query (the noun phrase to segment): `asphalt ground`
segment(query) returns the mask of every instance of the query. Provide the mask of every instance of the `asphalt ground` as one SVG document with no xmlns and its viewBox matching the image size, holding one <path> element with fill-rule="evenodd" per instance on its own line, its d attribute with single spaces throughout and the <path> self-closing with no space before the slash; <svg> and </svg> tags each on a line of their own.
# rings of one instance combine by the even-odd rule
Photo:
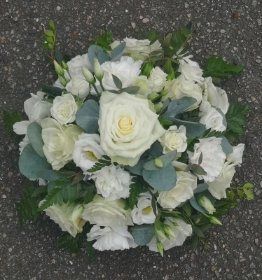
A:
<svg viewBox="0 0 262 280">
<path fill-rule="evenodd" d="M 13 204 L 20 199 L 21 186 L 27 181 L 19 173 L 17 165 L 19 152 L 17 143 L 4 129 L 2 117 L 0 121 L 0 240 L 0 279 L 41 280 L 124 279 L 149 279 L 154 280 L 187 279 L 191 280 L 204 279 L 262 279 L 262 222 L 261 218 L 262 208 L 262 153 L 261 149 L 262 135 L 261 125 L 262 119 L 262 99 L 261 95 L 262 83 L 262 46 L 261 33 L 262 29 L 261 0 L 255 0 L 187 0 L 118 1 L 64 0 L 55 1 L 49 0 L 0 0 L 0 110 L 14 110 L 23 111 L 23 102 L 39 89 L 42 83 L 51 83 L 55 78 L 44 60 L 45 51 L 40 48 L 40 39 L 49 20 L 53 19 L 57 27 L 59 44 L 61 51 L 74 55 L 85 53 L 92 39 L 102 30 L 113 30 L 115 40 L 129 36 L 141 39 L 141 31 L 147 31 L 153 28 L 164 33 L 178 27 L 182 27 L 190 21 L 194 23 L 195 32 L 192 42 L 192 51 L 195 60 L 201 64 L 211 55 L 221 56 L 230 62 L 245 65 L 245 70 L 239 75 L 231 78 L 221 84 L 231 98 L 250 105 L 251 111 L 248 117 L 248 125 L 245 136 L 240 139 L 246 146 L 244 161 L 235 178 L 236 183 L 251 182 L 255 187 L 255 201 L 243 201 L 240 206 L 230 210 L 222 219 L 223 226 L 213 226 L 206 234 L 206 241 L 211 247 L 204 251 L 200 248 L 193 252 L 186 246 L 175 248 L 166 252 L 164 257 L 150 251 L 145 247 L 122 251 L 106 252 L 98 252 L 93 260 L 89 260 L 82 251 L 75 256 L 59 251 L 55 243 L 60 233 L 59 228 L 45 216 L 41 216 L 37 222 L 30 223 L 20 228 Z"/>
</svg>

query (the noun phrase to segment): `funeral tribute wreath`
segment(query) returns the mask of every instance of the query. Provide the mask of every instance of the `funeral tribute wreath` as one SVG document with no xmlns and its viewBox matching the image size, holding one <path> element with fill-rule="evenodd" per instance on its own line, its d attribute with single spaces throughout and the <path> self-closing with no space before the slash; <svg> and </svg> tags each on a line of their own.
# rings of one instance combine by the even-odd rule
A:
<svg viewBox="0 0 262 280">
<path fill-rule="evenodd" d="M 35 219 L 42 210 L 64 231 L 58 241 L 59 248 L 75 253 L 81 248 L 85 248 L 90 257 L 94 250 L 120 250 L 146 245 L 152 251 L 158 252 L 162 255 L 165 250 L 182 245 L 187 238 L 194 249 L 199 240 L 203 241 L 205 231 L 213 224 L 221 224 L 219 217 L 231 207 L 239 203 L 239 198 L 253 199 L 252 184 L 246 183 L 236 187 L 232 182 L 237 166 L 241 166 L 244 144 L 232 145 L 243 132 L 249 107 L 229 100 L 225 91 L 216 85 L 221 79 L 241 72 L 244 67 L 227 63 L 222 58 L 211 56 L 201 68 L 189 52 L 189 44 L 192 34 L 191 24 L 162 36 L 151 30 L 146 39 L 140 40 L 128 38 L 114 42 L 112 32 L 103 32 L 94 39 L 94 45 L 89 46 L 87 54 L 79 55 L 71 59 L 56 48 L 56 30 L 52 20 L 42 39 L 42 46 L 51 52 L 47 59 L 59 77 L 52 85 L 44 84 L 39 91 L 24 102 L 24 110 L 28 120 L 22 120 L 18 112 L 4 112 L 5 125 L 24 137 L 19 144 L 19 168 L 21 173 L 31 181 L 23 187 L 21 200 L 15 204 L 20 224 Z"/>
</svg>

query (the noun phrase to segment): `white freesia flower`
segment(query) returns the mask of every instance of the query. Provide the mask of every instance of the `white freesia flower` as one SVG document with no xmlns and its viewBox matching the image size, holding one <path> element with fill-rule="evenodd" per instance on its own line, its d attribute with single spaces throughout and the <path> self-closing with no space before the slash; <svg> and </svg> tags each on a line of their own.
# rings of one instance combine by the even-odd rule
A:
<svg viewBox="0 0 262 280">
<path fill-rule="evenodd" d="M 184 152 L 186 150 L 187 146 L 186 127 L 182 125 L 178 128 L 176 127 L 178 126 L 170 126 L 163 136 L 159 138 L 159 141 L 163 148 L 163 154 L 165 154 L 175 150 L 177 150 L 178 153 Z"/>
<path fill-rule="evenodd" d="M 89 84 L 83 77 L 79 76 L 75 76 L 67 83 L 66 87 L 65 87 L 67 91 L 78 97 L 82 100 L 86 98 L 88 95 L 90 91 L 90 86 Z"/>
<path fill-rule="evenodd" d="M 227 161 L 228 163 L 232 163 L 234 166 L 239 165 L 237 166 L 241 166 L 242 162 L 243 152 L 244 152 L 245 144 L 241 144 L 243 143 L 236 145 L 238 146 L 233 147 L 233 152 L 229 154 L 227 154 Z"/>
<path fill-rule="evenodd" d="M 182 171 L 180 171 L 176 172 L 177 175 L 177 179 L 176 184 L 172 190 L 168 191 L 160 191 L 159 193 L 158 202 L 161 206 L 162 207 L 171 210 L 175 209 L 178 206 L 183 202 L 187 201 L 189 199 L 194 195 L 193 192 L 195 188 L 196 190 L 197 184 L 197 177 L 191 173 Z"/>
<path fill-rule="evenodd" d="M 84 206 L 80 204 L 67 203 L 62 205 L 54 204 L 44 210 L 49 217 L 55 222 L 59 225 L 62 230 L 62 231 L 66 231 L 72 235 L 74 237 L 75 237 L 77 233 L 81 233 L 83 229 L 82 227 L 83 227 L 86 221 L 82 219 L 81 218 L 80 216 L 84 209 Z M 44 201 L 41 201 L 40 204 L 41 205 Z"/>
<path fill-rule="evenodd" d="M 156 218 L 152 206 L 152 198 L 151 194 L 147 192 L 148 193 L 142 193 L 139 195 L 137 204 L 133 209 L 131 212 L 132 219 L 134 223 L 139 225 L 144 224 L 153 224 Z"/>
<path fill-rule="evenodd" d="M 197 62 L 190 60 L 190 56 L 186 57 L 185 57 L 179 60 L 179 65 L 178 72 L 181 72 L 187 80 L 190 80 L 196 82 L 200 82 L 204 80 L 204 79 L 202 76 L 203 72 L 199 66 L 199 65 Z"/>
<path fill-rule="evenodd" d="M 181 99 L 183 97 L 191 97 L 195 99 L 196 99 L 196 103 L 195 103 L 188 108 L 187 107 L 187 111 L 193 110 L 197 108 L 202 100 L 202 90 L 199 85 L 190 80 L 185 80 L 187 79 L 183 76 L 185 75 L 181 75 L 177 78 L 166 82 L 165 86 L 165 90 L 169 91 L 168 92 L 167 96 L 162 97 L 162 101 L 166 100 L 167 98 L 171 98 L 171 100 Z"/>
<path fill-rule="evenodd" d="M 74 98 L 71 94 L 63 94 L 65 95 L 55 97 L 54 101 L 53 99 L 53 104 L 50 110 L 51 112 L 52 117 L 54 118 L 62 125 L 74 122 L 76 118 L 75 116 L 78 109 L 77 105 Z"/>
<path fill-rule="evenodd" d="M 99 125 L 101 141 L 101 146 L 107 155 L 111 157 L 112 161 L 121 164 L 133 166 L 137 163 L 140 157 L 157 139 L 163 135 L 165 131 L 160 124 L 158 120 L 158 115 L 152 112 L 149 108 L 148 101 L 134 96 L 124 92 L 120 94 L 115 94 L 108 92 L 103 92 L 102 96 L 100 99 L 100 114 Z"/>
<path fill-rule="evenodd" d="M 84 175 L 88 169 L 92 168 L 95 163 L 99 159 L 101 159 L 103 154 L 105 154 L 100 145 L 100 136 L 97 134 L 88 134 L 84 133 L 80 135 L 79 135 L 78 139 L 75 143 L 73 151 L 72 157 L 76 165 L 80 167 L 84 172 Z"/>
<path fill-rule="evenodd" d="M 72 160 L 72 155 L 74 144 L 78 137 L 83 131 L 81 128 L 76 125 L 71 124 L 62 126 L 55 120 L 51 118 L 47 118 L 42 120 L 41 124 L 42 128 L 42 138 L 44 143 L 43 150 L 48 162 L 51 164 L 54 170 L 58 170 L 61 168 L 71 160 Z"/>
<path fill-rule="evenodd" d="M 129 195 L 129 187 L 131 183 L 131 178 L 130 173 L 126 171 L 119 166 L 115 166 L 113 163 L 112 165 L 103 167 L 103 168 L 96 172 L 91 175 L 90 178 L 94 180 L 97 189 L 97 193 L 102 195 L 106 200 L 115 200 L 121 198 L 127 198 Z"/>
<path fill-rule="evenodd" d="M 200 165 L 204 170 L 206 173 L 206 175 L 198 175 L 199 178 L 205 180 L 206 182 L 210 182 L 214 181 L 216 176 L 217 177 L 220 173 L 221 171 L 226 158 L 226 156 L 222 149 L 221 144 L 221 138 L 212 137 L 208 137 L 210 138 L 199 139 L 199 143 L 194 144 L 194 153 L 187 151 L 187 152 L 189 156 L 190 163 L 197 164 L 199 164 L 199 161 L 202 156 L 202 161 Z"/>
<path fill-rule="evenodd" d="M 222 132 L 226 130 L 226 127 L 223 122 L 224 122 L 224 118 L 220 112 L 213 107 L 211 105 L 208 101 L 202 101 L 201 105 L 200 106 L 200 111 L 199 116 L 201 117 L 199 121 L 200 123 L 205 125 L 207 129 L 211 129 L 211 131 L 218 131 Z"/>
<path fill-rule="evenodd" d="M 150 75 L 148 79 L 149 85 L 152 89 L 153 92 L 160 92 L 163 88 L 165 86 L 167 74 L 159 67 L 157 67 L 159 66 L 155 67 L 151 70 Z"/>
<path fill-rule="evenodd" d="M 207 183 L 209 187 L 208 189 L 212 196 L 219 200 L 227 197 L 226 194 L 226 189 L 230 187 L 231 182 L 235 173 L 235 169 L 234 164 L 229 164 L 227 161 L 223 166 L 221 171 L 219 175 L 215 178 L 215 180 L 211 182 L 207 182 Z"/>
<path fill-rule="evenodd" d="M 128 226 L 117 226 L 100 228 L 99 226 L 95 225 L 91 228 L 91 229 L 89 233 L 87 235 L 87 241 L 91 241 L 96 240 L 96 241 L 93 245 L 94 248 L 100 251 L 109 250 L 121 250 L 126 249 L 133 248 L 137 246 L 134 241 L 132 235 L 128 232 L 127 227 Z"/>
<path fill-rule="evenodd" d="M 169 235 L 169 240 L 167 237 L 159 236 L 159 240 L 162 244 L 164 250 L 168 250 L 176 246 L 182 246 L 186 238 L 192 234 L 192 226 L 177 218 L 170 218 L 164 222 L 166 224 L 171 227 L 171 229 L 176 237 Z M 152 237 L 154 238 L 147 245 L 151 251 L 158 252 L 157 246 L 156 243 L 157 242 L 156 237 Z M 177 223 L 179 225 L 175 226 L 174 227 L 173 223 Z"/>
<path fill-rule="evenodd" d="M 210 77 L 206 77 L 203 82 L 199 84 L 203 90 L 203 100 L 207 101 L 213 106 L 217 108 L 220 108 L 223 113 L 226 114 L 229 107 L 228 97 L 225 91 L 220 88 L 214 86 L 213 82 L 212 84 L 212 78 Z"/>
<path fill-rule="evenodd" d="M 118 90 L 113 80 L 113 75 L 117 76 L 121 81 L 122 83 L 122 87 L 124 88 L 133 85 L 135 79 L 139 76 L 140 72 L 140 68 L 142 64 L 142 61 L 136 61 L 134 60 L 130 57 L 126 56 L 122 56 L 120 61 L 114 62 L 110 61 L 104 62 L 101 66 L 104 72 L 104 76 L 102 80 L 103 87 L 107 90 Z M 96 84 L 99 85 L 99 83 Z"/>
<path fill-rule="evenodd" d="M 162 51 L 162 48 L 160 43 L 157 39 L 153 44 L 149 44 L 151 43 L 148 39 L 143 40 L 139 40 L 130 38 L 125 38 L 124 41 L 126 44 L 123 54 L 131 57 L 135 60 L 140 60 L 144 61 L 145 59 L 149 57 L 150 53 L 154 52 L 155 51 Z M 113 49 L 119 45 L 121 41 L 115 41 L 111 44 L 111 48 Z"/>
<path fill-rule="evenodd" d="M 116 226 L 121 225 L 119 226 L 133 225 L 131 217 L 131 210 L 125 210 L 125 201 L 122 199 L 112 201 L 108 201 L 100 195 L 95 195 L 93 201 L 87 204 L 81 216 L 84 220 L 89 221 L 90 224 L 95 224 L 99 226 Z"/>
</svg>

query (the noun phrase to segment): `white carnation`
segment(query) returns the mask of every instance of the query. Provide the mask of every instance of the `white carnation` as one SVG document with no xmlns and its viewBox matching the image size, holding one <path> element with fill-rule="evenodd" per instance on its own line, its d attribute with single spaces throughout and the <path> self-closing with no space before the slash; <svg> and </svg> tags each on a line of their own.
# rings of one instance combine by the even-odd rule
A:
<svg viewBox="0 0 262 280">
<path fill-rule="evenodd" d="M 240 166 L 242 163 L 243 152 L 244 152 L 245 145 L 241 143 L 241 144 L 236 145 L 238 146 L 233 147 L 233 152 L 229 154 L 227 154 L 227 162 L 231 163 L 235 166 L 236 165 Z"/>
</svg>

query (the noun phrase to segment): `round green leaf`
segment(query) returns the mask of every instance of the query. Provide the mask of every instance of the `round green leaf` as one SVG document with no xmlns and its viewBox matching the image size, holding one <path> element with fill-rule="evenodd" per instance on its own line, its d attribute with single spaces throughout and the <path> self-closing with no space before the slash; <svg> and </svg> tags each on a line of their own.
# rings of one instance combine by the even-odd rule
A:
<svg viewBox="0 0 262 280">
<path fill-rule="evenodd" d="M 44 153 L 43 152 L 43 147 L 44 143 L 42 139 L 42 130 L 41 126 L 37 123 L 35 122 L 31 122 L 33 123 L 30 123 L 27 129 L 27 135 L 29 139 L 32 146 L 39 156 L 44 157 L 45 157 Z"/>
<path fill-rule="evenodd" d="M 130 231 L 133 237 L 136 244 L 140 246 L 142 246 L 148 244 L 152 239 L 154 235 L 154 231 L 153 226 L 148 224 L 143 224 L 145 225 L 137 225 L 130 228 Z"/>
</svg>

